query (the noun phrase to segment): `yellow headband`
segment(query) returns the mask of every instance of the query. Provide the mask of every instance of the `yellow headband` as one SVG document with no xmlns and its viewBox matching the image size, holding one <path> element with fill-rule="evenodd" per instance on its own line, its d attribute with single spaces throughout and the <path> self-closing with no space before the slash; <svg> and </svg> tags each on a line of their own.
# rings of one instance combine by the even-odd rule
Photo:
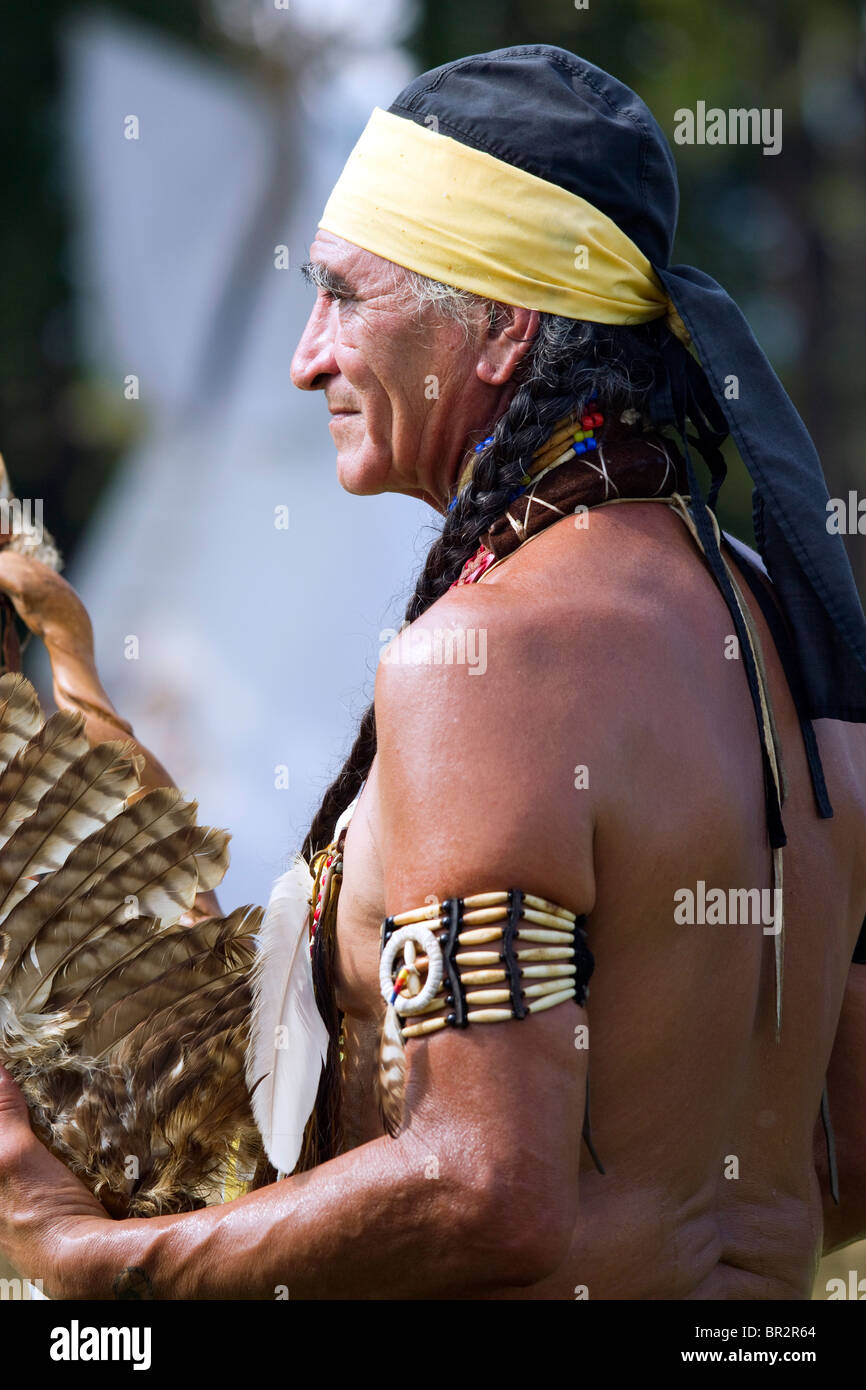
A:
<svg viewBox="0 0 866 1390">
<path fill-rule="evenodd" d="M 666 315 L 671 330 L 688 343 L 688 333 L 647 258 L 610 218 L 579 196 L 493 156 L 377 107 L 372 113 L 327 202 L 318 226 L 383 258 L 428 277 L 500 302 L 581 320 L 612 324 L 640 324 Z"/>
</svg>

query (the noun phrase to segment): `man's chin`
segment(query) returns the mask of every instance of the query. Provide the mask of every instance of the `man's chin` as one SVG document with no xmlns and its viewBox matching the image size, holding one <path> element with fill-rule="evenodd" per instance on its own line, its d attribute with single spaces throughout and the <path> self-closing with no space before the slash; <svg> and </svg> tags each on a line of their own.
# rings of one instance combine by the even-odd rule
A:
<svg viewBox="0 0 866 1390">
<path fill-rule="evenodd" d="M 383 469 L 364 461 L 360 450 L 347 448 L 338 448 L 336 464 L 337 479 L 342 489 L 351 495 L 362 496 L 378 495 L 384 491 L 383 480 Z"/>
</svg>

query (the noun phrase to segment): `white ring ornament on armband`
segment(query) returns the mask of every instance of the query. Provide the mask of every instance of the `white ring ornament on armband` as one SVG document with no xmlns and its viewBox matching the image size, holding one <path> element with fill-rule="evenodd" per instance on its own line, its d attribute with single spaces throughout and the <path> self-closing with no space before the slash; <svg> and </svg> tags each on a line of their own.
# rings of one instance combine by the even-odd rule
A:
<svg viewBox="0 0 866 1390">
<path fill-rule="evenodd" d="M 393 970 L 397 953 L 411 943 L 411 948 L 420 947 L 427 958 L 427 974 L 425 982 L 417 993 L 410 995 L 400 993 L 394 1002 L 394 1007 L 399 1015 L 411 1015 L 423 1010 L 433 999 L 440 987 L 445 972 L 441 947 L 433 931 L 421 924 L 412 924 L 400 928 L 390 937 L 383 950 L 380 962 L 380 987 L 384 1000 L 390 1004 L 394 988 Z M 414 963 L 414 954 L 412 949 L 405 954 L 413 957 L 404 961 L 410 968 Z"/>
</svg>

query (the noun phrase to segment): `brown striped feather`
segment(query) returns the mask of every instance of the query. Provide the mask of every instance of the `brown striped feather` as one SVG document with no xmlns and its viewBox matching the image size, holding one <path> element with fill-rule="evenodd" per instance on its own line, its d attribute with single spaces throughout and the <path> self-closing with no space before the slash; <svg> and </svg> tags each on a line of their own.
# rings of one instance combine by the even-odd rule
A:
<svg viewBox="0 0 866 1390">
<path fill-rule="evenodd" d="M 137 946 L 109 966 L 89 984 L 92 1022 L 100 1021 L 110 1008 L 115 1008 L 125 1000 L 153 986 L 159 986 L 173 970 L 190 970 L 190 984 L 201 975 L 202 980 L 213 979 L 229 970 L 253 963 L 254 947 L 243 923 L 249 908 L 242 907 L 226 918 L 208 919 L 191 927 L 178 927 L 165 932 L 149 932 L 139 929 Z M 53 993 L 48 1003 L 54 1007 L 66 1004 L 63 995 L 56 1000 Z M 113 942 L 118 933 L 116 928 L 98 944 Z M 185 998 L 185 989 L 178 987 L 171 997 Z M 68 1002 L 74 1003 L 83 996 L 79 992 L 70 996 Z"/>
<path fill-rule="evenodd" d="M 63 890 L 64 870 L 46 877 L 7 917 L 2 930 L 18 943 L 18 966 L 0 966 L 0 981 L 15 998 L 45 1000 L 53 973 L 63 966 L 81 941 L 98 937 L 128 921 L 131 897 L 136 916 L 155 917 L 159 928 L 171 925 L 192 905 L 202 885 L 196 868 L 203 862 L 215 863 L 226 858 L 227 833 L 196 825 L 183 827 L 119 865 L 81 897 L 70 899 Z M 32 994 L 34 980 L 41 980 L 44 987 L 41 997 Z M 200 847 L 213 850 L 210 859 L 194 852 Z"/>
<path fill-rule="evenodd" d="M 0 852 L 0 920 L 4 919 L 13 906 L 35 886 L 27 877 L 52 870 L 63 864 L 67 854 L 84 838 L 115 815 L 137 783 L 142 758 L 123 754 L 131 746 L 128 741 L 99 744 L 73 763 L 62 773 L 51 792 L 45 795 L 34 812 L 19 825 Z"/>
<path fill-rule="evenodd" d="M 74 849 L 54 875 L 55 901 L 56 907 L 87 892 L 111 871 L 153 843 L 165 838 L 175 830 L 195 823 L 197 803 L 182 801 L 180 792 L 174 788 L 159 788 L 148 791 L 137 801 L 127 805 L 109 822 L 91 834 Z M 39 893 L 39 886 L 32 892 Z"/>
<path fill-rule="evenodd" d="M 185 1008 L 206 1005 L 208 1011 L 215 1008 L 226 985 L 246 977 L 249 968 L 245 965 L 232 972 L 216 968 L 208 970 L 198 962 L 184 962 L 164 973 L 147 987 L 118 1001 L 107 1011 L 92 1029 L 86 1022 L 79 1044 L 81 1054 L 94 1061 L 107 1060 L 127 1036 L 155 1013 L 167 1013 L 175 1008 L 177 999 L 182 997 Z"/>
<path fill-rule="evenodd" d="M 78 712 L 60 711 L 50 717 L 32 740 L 19 749 L 0 777 L 0 846 L 6 842 L 18 824 L 33 812 L 47 792 L 53 791 L 61 775 L 90 750 L 84 731 L 84 717 Z"/>
<path fill-rule="evenodd" d="M 0 769 L 4 769 L 22 746 L 36 735 L 44 722 L 41 708 L 33 686 L 19 672 L 7 672 L 0 677 Z"/>
<path fill-rule="evenodd" d="M 18 958 L 11 966 L 9 957 L 0 971 L 0 986 L 5 984 L 11 973 L 27 977 L 33 968 L 46 977 L 63 962 L 75 941 L 97 936 L 128 920 L 131 905 L 137 916 L 156 916 L 161 927 L 172 926 L 194 903 L 199 878 L 194 850 L 210 832 L 207 827 L 184 826 L 155 845 L 150 845 L 111 872 L 84 895 L 56 913 L 50 905 L 54 874 L 40 897 L 41 910 L 31 918 L 23 911 L 17 929 Z M 30 947 L 35 945 L 36 965 L 30 955 Z M 2 926 L 7 932 L 12 914 Z"/>
</svg>

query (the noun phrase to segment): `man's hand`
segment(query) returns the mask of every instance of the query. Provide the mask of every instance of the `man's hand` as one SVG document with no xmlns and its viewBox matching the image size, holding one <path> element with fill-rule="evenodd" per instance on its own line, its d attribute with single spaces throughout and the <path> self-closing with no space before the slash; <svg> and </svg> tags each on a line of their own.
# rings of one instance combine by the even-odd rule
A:
<svg viewBox="0 0 866 1390">
<path fill-rule="evenodd" d="M 75 1262 L 70 1259 L 73 1236 L 80 1255 L 79 1239 L 100 1224 L 113 1225 L 102 1206 L 81 1182 L 38 1140 L 31 1128 L 24 1097 L 7 1070 L 0 1065 L 0 1248 L 23 1277 L 41 1280 L 47 1292 L 53 1297 L 76 1296 L 70 1277 Z"/>
</svg>

